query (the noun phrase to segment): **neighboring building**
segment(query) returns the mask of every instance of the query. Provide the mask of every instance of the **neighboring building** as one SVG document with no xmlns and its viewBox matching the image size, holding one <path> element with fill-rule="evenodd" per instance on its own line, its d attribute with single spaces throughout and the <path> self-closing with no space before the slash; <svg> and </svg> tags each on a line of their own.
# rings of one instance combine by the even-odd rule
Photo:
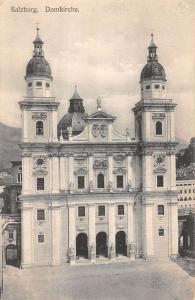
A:
<svg viewBox="0 0 195 300">
<path fill-rule="evenodd" d="M 192 209 L 186 216 L 182 210 L 179 211 L 179 251 L 182 256 L 186 255 L 191 257 L 195 257 L 195 209 Z"/>
<path fill-rule="evenodd" d="M 195 163 L 191 163 L 191 165 L 187 167 L 184 168 L 184 167 L 177 170 L 176 184 L 178 191 L 178 208 L 180 209 L 184 208 L 189 212 L 191 208 L 195 208 Z"/>
<path fill-rule="evenodd" d="M 12 181 L 7 184 L 6 185 L 4 189 L 4 214 L 20 214 L 20 200 L 19 198 L 21 193 L 22 187 L 22 162 L 20 161 L 12 161 L 11 163 L 12 165 L 10 173 L 11 172 Z"/>
<path fill-rule="evenodd" d="M 134 258 L 170 257 L 178 255 L 178 225 L 175 156 L 174 111 L 176 104 L 170 99 L 165 98 L 166 84 L 166 77 L 164 69 L 158 61 L 156 51 L 157 47 L 152 40 L 148 48 L 149 52 L 147 63 L 141 73 L 140 81 L 141 89 L 141 100 L 137 102 L 133 110 L 135 118 L 135 137 L 131 138 L 129 132 L 125 135 L 119 134 L 114 128 L 115 117 L 103 111 L 100 98 L 97 103 L 97 111 L 90 115 L 85 114 L 83 102 L 76 89 L 74 95 L 70 100 L 69 113 L 65 115 L 57 126 L 57 113 L 59 104 L 51 94 L 52 76 L 51 69 L 43 54 L 43 42 L 39 36 L 39 29 L 37 29 L 37 36 L 34 42 L 34 48 L 33 57 L 28 64 L 26 70 L 26 95 L 20 105 L 22 112 L 22 165 L 23 183 L 21 199 L 22 235 L 22 266 L 49 265 L 61 264 L 68 261 L 72 263 L 81 257 L 93 260 L 103 257 L 114 258 L 119 255 Z"/>
<path fill-rule="evenodd" d="M 21 254 L 21 235 L 20 212 L 20 197 L 22 186 L 22 161 L 12 161 L 12 166 L 10 170 L 10 178 L 13 179 L 8 181 L 4 188 L 4 190 L 2 194 L 4 203 L 2 210 L 2 220 L 3 230 L 2 228 L 3 236 L 3 248 L 4 264 L 10 264 L 19 266 L 20 262 Z"/>
</svg>

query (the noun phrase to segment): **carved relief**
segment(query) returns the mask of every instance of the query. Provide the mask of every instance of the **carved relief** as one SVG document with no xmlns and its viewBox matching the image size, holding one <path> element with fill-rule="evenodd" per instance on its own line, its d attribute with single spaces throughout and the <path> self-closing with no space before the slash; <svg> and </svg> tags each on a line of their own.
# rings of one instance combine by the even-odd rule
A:
<svg viewBox="0 0 195 300">
<path fill-rule="evenodd" d="M 166 172 L 167 171 L 166 166 L 166 156 L 163 152 L 162 154 L 155 154 L 154 157 L 154 171 L 155 173 L 159 173 Z"/>
<path fill-rule="evenodd" d="M 83 168 L 78 168 L 80 169 L 76 169 L 74 172 L 74 175 L 82 175 L 87 174 L 87 169 Z"/>
<path fill-rule="evenodd" d="M 37 169 L 33 171 L 33 175 L 36 176 L 42 176 L 47 175 L 48 172 L 44 169 Z"/>
<path fill-rule="evenodd" d="M 45 112 L 33 112 L 32 115 L 32 119 L 35 120 L 45 120 L 47 117 L 47 113 Z"/>
<path fill-rule="evenodd" d="M 120 162 L 124 161 L 125 157 L 125 155 L 119 154 L 120 155 L 115 155 L 114 158 L 115 161 Z"/>
<path fill-rule="evenodd" d="M 117 168 L 113 171 L 113 174 L 125 174 L 126 173 L 126 169 L 125 169 L 121 167 Z"/>
<path fill-rule="evenodd" d="M 95 160 L 93 166 L 94 169 L 107 169 L 108 167 L 108 161 L 106 160 Z"/>
<path fill-rule="evenodd" d="M 93 124 L 92 129 L 92 133 L 94 137 L 96 137 L 100 134 L 102 137 L 106 137 L 108 133 L 108 127 L 107 125 L 103 125 Z"/>
</svg>

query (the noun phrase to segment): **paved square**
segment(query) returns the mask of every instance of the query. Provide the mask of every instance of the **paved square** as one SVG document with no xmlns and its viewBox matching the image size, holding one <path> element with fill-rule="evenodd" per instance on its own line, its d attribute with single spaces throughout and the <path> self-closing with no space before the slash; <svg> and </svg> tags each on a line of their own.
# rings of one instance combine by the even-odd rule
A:
<svg viewBox="0 0 195 300">
<path fill-rule="evenodd" d="M 67 265 L 58 267 L 46 268 L 38 268 L 21 270 L 8 266 L 4 272 L 4 290 L 3 299 L 10 300 L 40 300 L 44 299 L 51 300 L 55 299 L 60 300 L 80 300 L 84 299 L 97 300 L 113 300 L 117 299 L 142 300 L 150 299 L 167 300 L 193 300 L 192 287 L 192 278 L 176 264 L 173 262 L 154 262 L 136 261 L 128 263 L 89 265 L 79 265 L 73 266 Z"/>
</svg>

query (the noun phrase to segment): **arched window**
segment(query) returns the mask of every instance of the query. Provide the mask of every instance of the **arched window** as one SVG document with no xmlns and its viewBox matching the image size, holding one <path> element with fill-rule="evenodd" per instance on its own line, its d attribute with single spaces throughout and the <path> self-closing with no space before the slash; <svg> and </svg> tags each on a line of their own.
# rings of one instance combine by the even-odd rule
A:
<svg viewBox="0 0 195 300">
<path fill-rule="evenodd" d="M 162 135 L 162 122 L 158 121 L 156 123 L 156 135 Z"/>
<path fill-rule="evenodd" d="M 97 187 L 100 188 L 104 188 L 104 175 L 102 174 L 98 174 L 97 179 Z"/>
<path fill-rule="evenodd" d="M 43 135 L 43 122 L 41 121 L 37 121 L 36 126 L 36 135 Z"/>
</svg>

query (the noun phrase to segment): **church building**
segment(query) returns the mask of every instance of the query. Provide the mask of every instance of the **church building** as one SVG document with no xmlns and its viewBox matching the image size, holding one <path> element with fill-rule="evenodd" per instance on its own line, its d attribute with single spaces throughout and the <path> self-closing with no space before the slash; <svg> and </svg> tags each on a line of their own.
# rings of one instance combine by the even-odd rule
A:
<svg viewBox="0 0 195 300">
<path fill-rule="evenodd" d="M 152 39 L 148 49 L 147 62 L 141 73 L 140 80 L 140 93 L 138 101 L 133 109 L 135 126 L 133 137 L 127 129 L 125 136 L 115 130 L 115 117 L 104 111 L 100 98 L 98 98 L 96 111 L 89 115 L 83 101 L 76 88 L 70 102 L 68 111 L 58 123 L 58 109 L 60 104 L 51 93 L 53 79 L 50 65 L 44 57 L 43 42 L 39 35 L 39 27 L 34 43 L 33 56 L 27 65 L 25 78 L 26 84 L 26 97 L 19 103 L 22 113 L 22 170 L 23 182 L 21 200 L 21 247 L 22 267 L 63 264 L 68 262 L 73 263 L 83 259 L 96 263 L 100 259 L 114 260 L 121 257 L 132 259 L 170 258 L 178 255 L 178 228 L 175 147 L 174 110 L 176 106 L 172 99 L 166 99 L 166 76 L 163 66 L 158 62 L 157 47 Z"/>
</svg>

